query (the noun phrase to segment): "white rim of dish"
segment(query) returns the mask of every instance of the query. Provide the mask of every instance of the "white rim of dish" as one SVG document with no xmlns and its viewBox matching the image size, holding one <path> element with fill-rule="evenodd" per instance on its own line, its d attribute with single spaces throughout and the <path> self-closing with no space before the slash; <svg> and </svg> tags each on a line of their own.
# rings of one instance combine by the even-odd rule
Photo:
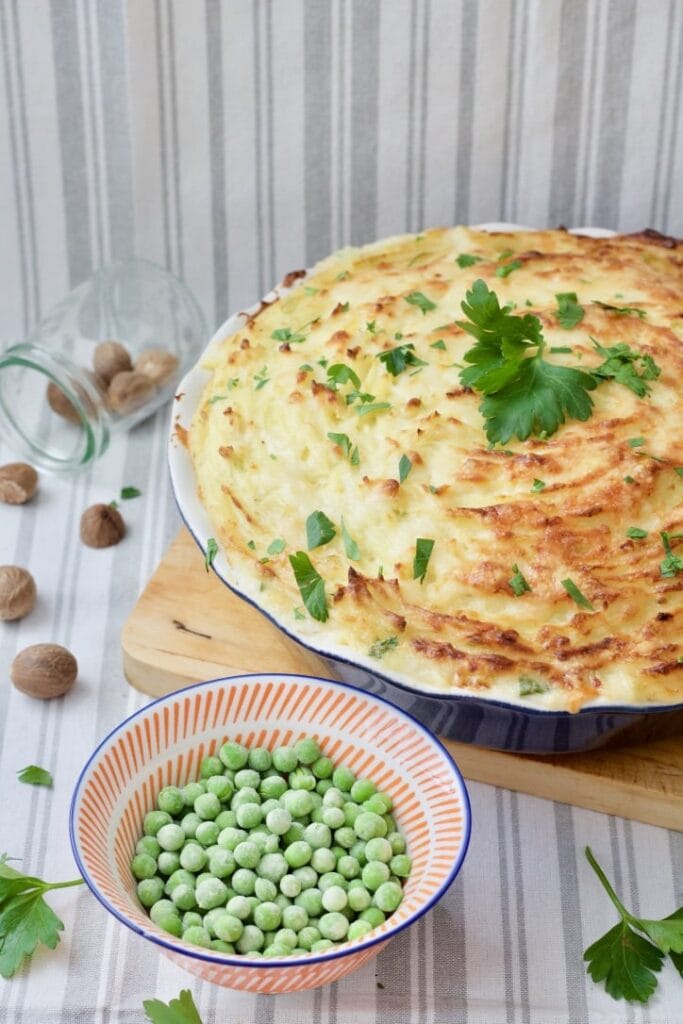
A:
<svg viewBox="0 0 683 1024">
<path fill-rule="evenodd" d="M 380 671 L 367 655 L 337 647 L 327 641 L 315 642 L 314 638 L 300 636 L 292 626 L 281 621 L 275 613 L 259 604 L 255 596 L 245 592 L 233 577 L 220 547 L 212 563 L 213 571 L 231 591 L 249 603 L 292 640 L 315 654 L 341 662 L 419 697 L 519 709 L 531 716 L 571 718 L 584 714 L 644 714 L 683 708 L 683 702 L 655 702 L 626 704 L 610 703 L 599 698 L 586 704 L 576 712 L 549 709 L 528 705 L 520 699 L 488 696 L 484 693 L 448 692 L 432 687 L 421 687 L 399 673 Z M 178 439 L 178 428 L 189 429 L 210 374 L 202 365 L 211 348 L 244 326 L 246 319 L 261 309 L 262 303 L 271 304 L 299 285 L 306 278 L 300 276 L 291 287 L 276 286 L 259 302 L 231 316 L 218 328 L 194 366 L 179 383 L 172 411 L 168 451 L 169 468 L 174 496 L 182 519 L 201 551 L 206 556 L 205 538 L 213 537 L 214 527 L 197 494 L 194 466 L 188 450 Z M 489 222 L 473 226 L 476 231 L 503 232 L 537 230 L 527 226 L 504 222 Z M 617 232 L 601 227 L 576 227 L 568 230 L 573 234 L 580 234 L 595 238 L 613 237 Z M 312 273 L 312 268 L 306 268 L 306 276 Z"/>
</svg>

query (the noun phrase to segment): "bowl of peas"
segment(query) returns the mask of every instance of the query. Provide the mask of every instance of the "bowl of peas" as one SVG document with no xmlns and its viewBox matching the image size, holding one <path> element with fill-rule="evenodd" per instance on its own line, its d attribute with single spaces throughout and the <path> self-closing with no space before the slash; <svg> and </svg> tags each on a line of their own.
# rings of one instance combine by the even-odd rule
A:
<svg viewBox="0 0 683 1024">
<path fill-rule="evenodd" d="M 85 764 L 72 797 L 69 834 L 79 869 L 94 895 L 115 917 L 193 974 L 223 986 L 257 992 L 290 992 L 325 985 L 357 969 L 433 906 L 454 880 L 466 855 L 470 832 L 470 805 L 464 782 L 447 749 L 415 719 L 386 701 L 347 684 L 298 675 L 258 674 L 205 681 L 156 700 L 126 719 L 104 739 Z"/>
</svg>

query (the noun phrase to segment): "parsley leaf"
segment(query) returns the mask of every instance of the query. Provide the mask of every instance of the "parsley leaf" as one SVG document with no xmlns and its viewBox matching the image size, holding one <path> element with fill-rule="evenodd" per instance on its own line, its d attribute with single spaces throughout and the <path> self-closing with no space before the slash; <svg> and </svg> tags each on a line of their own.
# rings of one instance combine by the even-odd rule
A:
<svg viewBox="0 0 683 1024">
<path fill-rule="evenodd" d="M 456 258 L 457 265 L 463 269 L 482 261 L 483 258 L 473 254 L 463 253 Z"/>
<path fill-rule="evenodd" d="M 637 437 L 635 438 L 630 438 L 628 441 L 629 446 L 633 448 L 642 446 L 646 443 L 646 439 L 643 437 Z"/>
<path fill-rule="evenodd" d="M 632 349 L 624 342 L 611 347 L 605 347 L 599 344 L 596 340 L 592 339 L 596 351 L 604 358 L 604 362 L 590 371 L 592 375 L 604 379 L 613 379 L 627 387 L 639 397 L 645 397 L 651 392 L 647 382 L 657 379 L 662 371 L 650 355 L 644 355 Z M 638 363 L 641 364 L 639 373 Z"/>
<path fill-rule="evenodd" d="M 366 323 L 366 329 L 370 334 L 374 335 L 377 333 L 376 322 L 375 320 Z"/>
<path fill-rule="evenodd" d="M 442 338 L 430 344 L 430 347 L 436 349 L 443 351 L 447 351 L 445 343 Z"/>
<path fill-rule="evenodd" d="M 413 465 L 410 459 L 407 455 L 403 454 L 399 462 L 399 482 L 403 483 L 411 471 Z"/>
<path fill-rule="evenodd" d="M 648 535 L 648 531 L 641 528 L 635 527 L 629 527 L 626 532 L 626 536 L 631 539 L 645 539 Z"/>
<path fill-rule="evenodd" d="M 218 546 L 215 538 L 211 537 L 207 541 L 205 556 L 205 568 L 207 573 L 213 564 L 216 555 L 218 551 Z"/>
<path fill-rule="evenodd" d="M 275 538 L 270 544 L 267 549 L 267 554 L 273 556 L 280 554 L 284 551 L 286 544 L 285 540 L 281 538 Z"/>
<path fill-rule="evenodd" d="M 203 1024 L 191 994 L 190 990 L 182 990 L 178 998 L 171 1000 L 167 1005 L 159 1000 L 147 1000 L 142 1003 L 148 1020 L 152 1024 Z"/>
<path fill-rule="evenodd" d="M 531 588 L 516 563 L 512 567 L 512 576 L 508 581 L 508 583 L 516 597 L 519 597 L 526 592 L 531 592 Z"/>
<path fill-rule="evenodd" d="M 52 787 L 53 783 L 53 779 L 51 773 L 47 770 L 41 767 L 34 765 L 29 765 L 17 773 L 19 782 L 41 786 Z"/>
<path fill-rule="evenodd" d="M 679 572 L 683 572 L 683 559 L 681 558 L 672 551 L 670 543 L 670 535 L 664 531 L 660 533 L 665 553 L 665 557 L 660 564 L 660 572 L 662 577 L 667 578 L 674 578 Z"/>
<path fill-rule="evenodd" d="M 265 386 L 270 380 L 267 375 L 268 371 L 267 366 L 264 365 L 260 371 L 253 377 L 255 384 L 255 390 L 259 390 Z"/>
<path fill-rule="evenodd" d="M 419 579 L 420 583 L 424 582 L 425 577 L 435 541 L 427 538 L 419 538 L 416 542 L 416 548 L 413 563 L 413 579 Z"/>
<path fill-rule="evenodd" d="M 620 922 L 589 947 L 584 954 L 588 972 L 595 982 L 603 981 L 607 992 L 615 999 L 624 999 L 629 1002 L 647 1002 L 657 987 L 656 973 L 660 971 L 665 954 L 669 954 L 678 968 L 678 957 L 683 951 L 683 907 L 663 920 L 652 920 L 635 917 L 624 907 L 588 846 L 584 853 L 621 918 Z M 637 933 L 645 933 L 647 939 Z"/>
<path fill-rule="evenodd" d="M 390 636 L 382 640 L 375 641 L 370 647 L 368 651 L 369 656 L 376 659 L 381 659 L 387 652 L 396 648 L 398 644 L 398 637 L 394 636 Z"/>
<path fill-rule="evenodd" d="M 525 674 L 521 674 L 518 680 L 520 697 L 548 692 L 550 688 L 547 683 Z"/>
<path fill-rule="evenodd" d="M 327 367 L 328 386 L 335 388 L 346 383 L 351 382 L 357 391 L 361 385 L 360 379 L 353 369 L 346 364 L 340 363 Z"/>
<path fill-rule="evenodd" d="M 683 467 L 675 467 L 675 471 L 677 475 L 683 477 Z"/>
<path fill-rule="evenodd" d="M 350 560 L 355 561 L 360 560 L 361 556 L 360 550 L 357 543 L 353 539 L 349 533 L 342 517 L 341 520 L 342 538 L 346 555 Z"/>
<path fill-rule="evenodd" d="M 584 608 L 591 611 L 595 611 L 595 609 L 586 597 L 582 593 L 576 584 L 569 578 L 561 581 L 561 584 L 566 591 L 579 607 Z"/>
<path fill-rule="evenodd" d="M 300 343 L 306 341 L 306 335 L 296 331 L 293 332 L 288 326 L 274 330 L 271 335 L 271 338 L 278 341 L 292 343 Z"/>
<path fill-rule="evenodd" d="M 558 322 L 563 329 L 571 329 L 578 325 L 583 319 L 585 314 L 584 308 L 579 304 L 576 293 L 570 292 L 565 293 L 559 293 L 555 295 L 558 306 L 558 312 L 557 316 Z"/>
<path fill-rule="evenodd" d="M 305 620 L 305 615 L 302 613 L 300 609 L 295 607 L 294 610 L 294 618 L 297 620 Z"/>
<path fill-rule="evenodd" d="M 626 306 L 616 306 L 594 299 L 593 304 L 606 311 L 612 312 L 618 315 L 634 315 L 641 319 L 646 317 L 646 311 L 636 307 Z"/>
<path fill-rule="evenodd" d="M 120 494 L 121 500 L 128 500 L 136 498 L 141 496 L 142 492 L 137 488 L 133 486 L 122 487 Z"/>
<path fill-rule="evenodd" d="M 397 376 L 401 373 L 409 366 L 426 366 L 426 362 L 418 358 L 414 352 L 414 344 L 408 343 L 378 354 L 377 358 L 384 364 L 388 372 L 393 376 Z"/>
<path fill-rule="evenodd" d="M 322 511 L 316 510 L 309 515 L 306 521 L 307 545 L 309 551 L 330 542 L 336 534 L 335 528 L 332 522 Z"/>
<path fill-rule="evenodd" d="M 47 883 L 33 876 L 27 876 L 10 867 L 7 855 L 3 853 L 0 857 L 0 976 L 10 979 L 27 956 L 31 955 L 40 942 L 51 949 L 56 948 L 64 925 L 43 899 L 43 895 L 49 890 L 71 887 L 83 884 L 83 878 L 61 883 Z"/>
<path fill-rule="evenodd" d="M 360 460 L 358 446 L 353 446 L 351 441 L 347 434 L 343 433 L 337 433 L 327 432 L 327 438 L 340 447 L 352 466 L 358 466 Z"/>
<path fill-rule="evenodd" d="M 369 414 L 386 410 L 391 408 L 391 403 L 385 402 L 377 402 L 375 403 L 361 405 L 356 408 L 356 411 L 359 416 L 363 416 Z"/>
<path fill-rule="evenodd" d="M 514 260 L 509 263 L 497 267 L 495 273 L 500 278 L 506 278 L 513 272 L 523 266 L 521 260 Z"/>
<path fill-rule="evenodd" d="M 544 481 L 535 478 L 532 485 L 531 490 L 532 492 L 537 493 L 543 491 L 546 485 Z"/>
<path fill-rule="evenodd" d="M 424 316 L 428 312 L 437 308 L 437 304 L 432 301 L 419 291 L 415 291 L 406 296 L 405 297 L 405 301 L 410 304 L 415 306 L 421 310 Z"/>
<path fill-rule="evenodd" d="M 293 555 L 289 555 L 289 559 L 304 605 L 314 619 L 321 622 L 328 621 L 328 612 L 324 581 L 315 568 L 306 552 L 300 551 Z"/>
</svg>

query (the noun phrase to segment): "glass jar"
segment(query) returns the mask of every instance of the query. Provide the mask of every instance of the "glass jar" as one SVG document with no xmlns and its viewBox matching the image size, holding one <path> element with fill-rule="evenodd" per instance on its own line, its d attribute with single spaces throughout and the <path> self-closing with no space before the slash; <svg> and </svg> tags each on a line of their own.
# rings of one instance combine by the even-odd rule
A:
<svg viewBox="0 0 683 1024">
<path fill-rule="evenodd" d="M 207 339 L 206 323 L 199 306 L 185 284 L 163 268 L 145 260 L 125 260 L 106 265 L 58 302 L 25 341 L 0 352 L 0 430 L 15 452 L 43 470 L 71 473 L 88 467 L 105 452 L 114 433 L 127 430 L 154 412 L 173 395 L 179 379 L 195 361 Z"/>
</svg>

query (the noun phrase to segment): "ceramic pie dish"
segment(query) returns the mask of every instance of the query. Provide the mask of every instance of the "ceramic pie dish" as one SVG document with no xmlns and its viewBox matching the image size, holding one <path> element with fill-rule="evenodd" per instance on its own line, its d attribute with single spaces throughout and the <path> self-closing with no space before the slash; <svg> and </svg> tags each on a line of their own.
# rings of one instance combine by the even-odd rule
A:
<svg viewBox="0 0 683 1024">
<path fill-rule="evenodd" d="M 604 446 L 606 425 L 612 428 L 622 403 L 624 430 L 634 434 L 638 425 L 654 443 L 677 400 L 668 365 L 658 386 L 656 403 L 641 407 L 627 389 L 609 392 L 609 384 L 596 400 L 596 416 L 589 422 L 589 447 L 581 433 L 583 423 L 569 422 L 556 437 L 561 437 L 563 462 L 556 478 L 552 478 L 555 437 L 519 445 L 515 437 L 507 449 L 492 453 L 482 443 L 474 451 L 470 442 L 459 462 L 455 497 L 447 497 L 445 509 L 434 504 L 450 489 L 430 474 L 443 454 L 443 437 L 435 439 L 430 421 L 442 415 L 443 405 L 432 409 L 435 391 L 447 373 L 458 383 L 452 355 L 462 358 L 462 336 L 452 318 L 459 315 L 451 297 L 448 315 L 437 308 L 439 294 L 447 306 L 443 253 L 422 253 L 425 268 L 418 262 L 416 271 L 396 282 L 387 280 L 402 259 L 402 267 L 420 260 L 420 250 L 455 244 L 446 231 L 388 240 L 366 249 L 336 253 L 301 281 L 302 274 L 290 275 L 256 307 L 232 317 L 218 331 L 204 356 L 181 384 L 174 410 L 169 452 L 172 482 L 181 513 L 197 543 L 206 551 L 208 538 L 220 538 L 213 567 L 223 582 L 266 614 L 280 630 L 329 661 L 342 678 L 388 697 L 432 729 L 454 739 L 506 750 L 541 753 L 583 750 L 612 741 L 667 735 L 682 729 L 681 672 L 676 658 L 676 617 L 680 614 L 680 580 L 653 580 L 652 569 L 630 576 L 646 548 L 632 540 L 614 547 L 621 576 L 612 591 L 600 584 L 600 572 L 579 577 L 606 622 L 601 635 L 600 615 L 594 617 L 574 607 L 558 584 L 562 575 L 576 576 L 576 560 L 572 572 L 566 572 L 575 547 L 588 542 L 594 546 L 583 557 L 580 569 L 586 569 L 591 558 L 604 555 L 604 537 L 617 517 L 619 502 L 633 502 L 636 492 L 622 482 L 641 483 L 628 474 L 631 462 L 645 482 L 656 480 L 651 489 L 651 505 L 667 503 L 665 527 L 651 525 L 650 560 L 655 557 L 657 530 L 672 529 L 681 507 L 674 467 L 668 475 L 659 471 L 667 460 L 653 453 L 651 459 L 637 459 L 629 437 L 609 441 L 618 451 Z M 329 482 L 320 473 L 311 485 L 311 473 L 305 463 L 310 446 L 300 446 L 293 455 L 270 443 L 272 436 L 284 431 L 277 420 L 284 409 L 289 417 L 286 439 L 297 437 L 296 418 L 292 420 L 291 406 L 300 402 L 302 434 L 307 430 L 316 456 L 329 441 L 323 439 L 330 425 L 321 417 L 315 403 L 340 405 L 345 428 L 348 434 L 334 434 L 333 438 L 347 437 L 352 432 L 345 426 L 363 421 L 364 430 L 357 429 L 363 462 L 359 472 L 352 450 L 336 452 L 348 477 L 351 461 L 358 473 L 344 511 L 356 530 L 360 530 L 361 548 L 372 549 L 373 539 L 366 527 L 371 518 L 383 546 L 405 533 L 437 537 L 432 575 L 422 589 L 423 580 L 412 581 L 406 554 L 390 552 L 391 569 L 386 574 L 382 565 L 375 575 L 363 565 L 359 571 L 349 564 L 348 587 L 337 580 L 333 590 L 335 559 L 340 562 L 341 531 L 337 520 L 337 539 L 307 545 L 331 590 L 330 613 L 317 621 L 306 614 L 294 586 L 287 554 L 306 546 L 303 519 L 312 506 L 331 511 L 327 493 L 338 493 L 338 466 L 330 464 Z M 586 257 L 585 278 L 577 269 L 578 253 L 571 254 L 573 236 L 554 232 L 552 259 L 569 259 L 587 313 L 582 327 L 585 352 L 578 340 L 574 352 L 590 366 L 592 331 L 605 343 L 626 337 L 637 316 L 645 351 L 657 353 L 663 329 L 657 324 L 657 301 L 667 299 L 665 282 L 661 291 L 657 280 L 657 265 L 676 264 L 666 240 L 644 235 L 626 243 L 630 270 L 615 278 L 613 251 L 602 252 L 592 284 Z M 544 233 L 526 233 L 515 225 L 486 225 L 486 235 L 462 229 L 468 246 L 480 253 L 459 263 L 474 278 L 480 274 L 512 307 L 527 305 L 543 325 L 549 342 L 569 340 L 531 285 L 521 285 L 517 292 L 508 285 L 514 270 L 521 283 L 528 267 L 536 274 L 535 284 L 552 275 L 545 291 L 566 287 L 568 280 L 544 254 L 528 247 L 544 239 Z M 402 425 L 367 429 L 368 424 L 381 421 L 381 413 L 392 405 L 379 400 L 368 407 L 372 415 L 365 417 L 360 406 L 376 396 L 360 394 L 351 370 L 354 365 L 381 400 L 402 393 L 402 401 L 413 392 L 424 395 L 426 407 L 412 436 L 428 435 L 421 439 L 426 459 L 410 449 L 410 480 L 373 480 L 372 462 L 387 432 L 399 431 Z M 356 295 L 352 286 L 368 264 L 379 265 L 380 286 L 398 293 L 378 298 L 376 319 L 365 324 L 367 348 L 376 348 L 387 374 L 375 359 L 369 369 L 366 350 L 357 363 L 358 325 L 350 325 Z M 329 295 L 328 303 L 336 302 L 341 286 L 335 282 L 350 280 L 343 290 L 350 297 L 326 314 L 335 330 L 323 351 L 329 358 L 314 361 L 311 352 L 318 318 L 298 329 L 305 305 L 314 307 L 319 300 L 314 295 Z M 237 493 L 223 481 L 221 461 L 213 455 L 215 436 L 209 428 L 217 422 L 220 431 L 229 415 L 234 445 L 218 449 L 223 459 L 241 459 L 250 469 Z M 263 338 L 280 340 L 279 346 L 268 340 L 265 352 L 278 349 L 279 358 L 296 364 L 307 357 L 310 361 L 299 365 L 294 392 L 286 379 L 278 376 L 277 352 L 252 378 L 246 375 L 256 368 L 250 352 L 234 352 L 226 361 L 228 338 L 242 339 L 239 348 L 259 350 L 254 359 L 263 360 Z M 581 528 L 588 522 L 590 533 L 563 532 L 563 505 L 547 495 L 561 494 L 575 463 L 587 479 L 597 482 L 591 492 L 574 487 L 570 512 Z M 464 389 L 452 386 L 443 400 L 457 415 L 448 419 L 457 443 L 480 417 Z M 538 498 L 492 504 L 491 479 L 509 473 L 502 487 L 526 489 L 537 474 L 547 477 L 547 494 Z M 496 580 L 496 559 L 503 564 L 520 561 L 535 593 L 516 602 L 509 590 L 510 580 Z M 209 423 L 203 445 L 212 452 L 206 466 L 193 459 L 188 441 L 193 423 Z M 644 294 L 633 268 L 633 252 L 649 266 L 642 271 L 643 280 L 649 276 L 654 303 L 640 302 L 643 309 L 625 304 Z M 280 507 L 282 538 L 267 548 L 264 538 L 276 536 L 272 522 L 266 528 L 269 532 L 257 534 L 267 505 Z M 222 531 L 216 516 L 216 494 L 239 511 L 232 529 Z M 621 460 L 625 465 L 611 490 L 600 492 L 602 507 L 595 502 L 601 476 L 614 475 L 612 463 Z M 422 332 L 431 316 L 450 322 L 434 329 L 438 351 L 431 354 Z M 492 533 L 491 557 L 485 552 L 491 518 L 503 519 L 501 509 L 510 527 Z M 215 366 L 221 359 L 230 363 L 234 377 L 216 386 Z M 517 556 L 524 523 L 530 524 L 526 561 Z M 253 418 L 246 416 L 239 389 L 249 383 L 247 399 L 258 412 Z M 617 303 L 621 279 L 626 296 L 623 308 L 595 298 L 598 295 Z M 639 633 L 637 620 L 652 615 L 653 624 Z M 609 232 L 586 228 L 583 232 L 597 238 L 609 237 Z M 398 495 L 405 509 L 389 508 L 386 501 Z M 391 321 L 392 342 L 377 340 Z M 402 363 L 390 363 L 396 348 L 407 358 Z M 493 258 L 485 249 L 505 245 L 505 251 Z M 458 531 L 464 522 L 469 544 L 460 543 Z M 469 526 L 478 517 L 486 525 L 478 533 Z M 249 523 L 257 542 L 237 528 Z M 404 260 L 409 245 L 419 249 L 414 259 Z M 603 581 L 612 572 L 610 562 L 601 567 Z M 394 530 L 390 515 L 407 518 Z M 476 565 L 467 565 L 470 550 L 478 552 Z M 333 359 L 346 361 L 322 372 Z M 262 338 L 249 331 L 259 322 Z M 424 291 L 410 291 L 424 278 Z M 391 439 L 398 453 L 408 447 Z M 432 594 L 432 606 L 417 603 Z M 616 395 L 606 407 L 602 395 Z M 472 492 L 463 496 L 463 479 Z M 314 380 L 328 371 L 327 382 Z M 563 567 L 554 571 L 553 556 Z M 383 259 L 383 245 L 391 258 Z M 207 398 L 207 382 L 214 391 Z M 413 398 L 405 407 L 421 403 Z"/>
</svg>

